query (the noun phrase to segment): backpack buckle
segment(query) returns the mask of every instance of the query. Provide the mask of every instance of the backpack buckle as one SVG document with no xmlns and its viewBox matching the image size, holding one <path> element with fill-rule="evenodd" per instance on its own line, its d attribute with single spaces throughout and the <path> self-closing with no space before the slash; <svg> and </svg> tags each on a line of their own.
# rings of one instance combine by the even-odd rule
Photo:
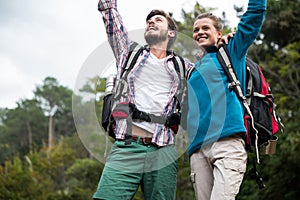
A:
<svg viewBox="0 0 300 200">
<path fill-rule="evenodd" d="M 149 122 L 151 122 L 151 120 L 148 113 L 142 112 L 144 111 L 138 111 L 140 112 L 139 115 L 139 120 Z"/>
</svg>

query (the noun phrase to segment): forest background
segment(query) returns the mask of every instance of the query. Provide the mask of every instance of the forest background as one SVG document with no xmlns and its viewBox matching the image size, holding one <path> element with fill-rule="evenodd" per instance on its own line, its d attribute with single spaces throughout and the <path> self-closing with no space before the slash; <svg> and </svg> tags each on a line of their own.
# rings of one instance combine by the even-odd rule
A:
<svg viewBox="0 0 300 200">
<path fill-rule="evenodd" d="M 74 92 L 69 88 L 59 84 L 59 80 L 54 77 L 44 77 L 43 84 L 35 86 L 34 98 L 18 100 L 16 108 L 0 108 L 0 199 L 11 200 L 81 200 L 90 199 L 96 188 L 104 164 L 98 160 L 87 150 L 78 134 L 73 117 L 72 102 L 74 105 Z M 261 157 L 262 163 L 258 167 L 266 185 L 264 189 L 259 190 L 255 180 L 251 175 L 249 167 L 237 199 L 244 200 L 270 199 L 279 200 L 297 199 L 300 190 L 299 177 L 300 157 L 299 153 L 300 143 L 300 115 L 299 111 L 300 81 L 300 17 L 300 1 L 296 0 L 285 1 L 281 0 L 268 0 L 268 12 L 261 33 L 249 50 L 249 56 L 261 65 L 274 93 L 278 112 L 282 118 L 285 125 L 284 133 L 277 134 L 279 138 L 276 155 Z M 189 176 L 189 167 L 187 155 L 183 153 L 179 160 L 177 195 L 177 200 L 191 200 L 195 199 Z M 193 11 L 182 10 L 182 20 L 177 20 L 180 32 L 188 36 L 192 34 L 191 28 L 195 18 L 200 13 L 212 10 L 209 8 L 205 8 L 196 2 Z M 81 90 L 94 95 L 103 94 L 105 87 L 105 79 L 100 77 L 92 77 Z M 98 98 L 93 103 L 96 109 L 97 116 L 101 119 L 101 112 L 102 98 Z M 175 49 L 183 53 L 183 56 L 190 57 L 179 49 L 186 41 L 179 37 Z M 225 33 L 232 31 L 227 25 L 226 13 L 223 13 L 222 19 L 225 26 Z M 75 97 L 77 102 L 83 106 L 87 103 L 79 97 Z M 135 196 L 135 200 L 143 199 L 140 189 Z M 235 7 L 239 17 L 243 12 L 243 8 Z M 193 45 L 184 45 L 194 47 Z"/>
</svg>

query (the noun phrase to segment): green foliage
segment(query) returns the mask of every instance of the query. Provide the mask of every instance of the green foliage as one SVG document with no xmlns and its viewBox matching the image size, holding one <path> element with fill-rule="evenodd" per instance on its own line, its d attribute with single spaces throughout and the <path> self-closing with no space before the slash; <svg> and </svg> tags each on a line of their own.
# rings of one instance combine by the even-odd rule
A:
<svg viewBox="0 0 300 200">
<path fill-rule="evenodd" d="M 76 159 L 81 159 L 90 157 L 90 155 L 86 148 L 85 148 L 77 134 L 73 134 L 73 135 L 68 137 L 64 137 L 64 143 L 69 147 L 74 150 L 74 155 Z"/>
<path fill-rule="evenodd" d="M 298 153 L 300 149 L 300 131 L 294 132 L 293 131 L 286 134 L 282 136 L 280 145 L 276 157 L 270 158 L 266 164 L 268 168 L 268 174 L 270 175 L 269 180 L 269 189 L 264 196 L 269 197 L 273 199 L 296 199 L 299 194 L 300 185 L 298 184 L 300 180 L 298 173 L 300 169 L 299 162 L 300 164 L 300 157 Z"/>
<path fill-rule="evenodd" d="M 65 102 L 63 100 L 70 95 L 71 97 L 71 91 L 67 88 L 63 86 L 59 85 L 58 81 L 55 78 L 51 77 L 46 77 L 43 82 L 43 85 L 37 86 L 34 92 L 35 95 L 37 99 L 41 104 L 45 112 L 50 112 L 50 111 L 54 106 L 55 105 L 59 105 L 59 107 L 64 107 Z"/>
<path fill-rule="evenodd" d="M 265 41 L 268 45 L 268 46 L 272 48 L 276 48 L 275 45 L 279 45 L 276 49 L 279 49 L 291 43 L 299 41 L 300 37 L 300 17 L 299 19 L 300 13 L 300 9 L 296 9 L 300 7 L 300 1 L 296 0 L 291 0 L 287 1 L 283 0 L 268 0 L 268 10 L 266 18 L 261 32 L 265 34 Z"/>
<path fill-rule="evenodd" d="M 179 200 L 184 200 L 188 199 L 191 200 L 195 199 L 195 195 L 193 189 L 192 183 L 190 179 L 190 170 L 189 159 L 186 151 L 178 160 L 178 170 L 179 168 L 177 175 L 177 190 L 176 199 Z"/>
<path fill-rule="evenodd" d="M 42 85 L 37 86 L 34 92 L 36 98 L 39 102 L 41 107 L 47 116 L 54 106 L 58 106 L 58 110 L 55 114 L 55 132 L 59 132 L 60 135 L 68 135 L 72 134 L 76 131 L 74 123 L 72 119 L 73 118 L 72 111 L 72 91 L 68 88 L 60 85 L 56 79 L 52 77 L 46 77 L 44 80 Z"/>
<path fill-rule="evenodd" d="M 97 118 L 100 123 L 101 121 L 102 106 L 103 100 L 106 84 L 106 79 L 105 77 L 95 76 L 95 77 L 88 79 L 88 80 L 85 84 L 80 90 L 80 92 L 84 92 L 93 95 L 95 95 L 95 109 Z M 76 108 L 82 107 L 84 106 L 79 106 Z M 83 103 L 82 101 L 81 103 Z"/>
<path fill-rule="evenodd" d="M 280 93 L 284 96 L 288 97 L 287 101 L 282 103 L 293 101 L 297 101 L 299 99 L 300 91 L 300 71 L 299 67 L 300 61 L 300 41 L 291 43 L 276 52 L 271 58 L 266 61 L 266 66 L 268 66 L 268 73 L 269 77 L 273 77 L 270 80 L 275 92 Z"/>
<path fill-rule="evenodd" d="M 48 131 L 49 127 L 48 119 L 49 109 L 56 105 L 60 106 L 59 107 L 58 111 L 53 118 L 54 124 L 54 132 L 56 133 L 55 138 L 65 135 L 72 135 L 75 131 L 75 127 L 72 112 L 72 91 L 65 87 L 59 85 L 55 78 L 46 77 L 42 86 L 37 86 L 35 93 L 35 97 L 31 99 L 20 100 L 17 104 L 17 107 L 12 109 L 1 109 L 0 139 L 0 163 L 3 163 L 5 159 L 11 160 L 13 157 L 18 156 L 22 157 L 30 152 L 40 148 L 48 139 Z"/>
<path fill-rule="evenodd" d="M 91 159 L 86 159 L 77 159 L 73 165 L 67 169 L 66 174 L 67 175 L 69 190 L 68 188 L 70 195 L 71 193 L 72 200 L 91 199 L 91 197 L 96 190 L 103 168 L 103 164 L 102 164 L 98 161 Z"/>
<path fill-rule="evenodd" d="M 16 157 L 11 161 L 5 161 L 3 166 L 0 166 L 0 199 L 15 200 L 51 200 L 82 199 L 90 199 L 97 186 L 98 178 L 97 178 L 104 167 L 97 161 L 90 159 L 79 159 L 75 160 L 75 153 L 73 149 L 69 147 L 67 143 L 64 142 L 64 139 L 61 139 L 59 144 L 51 149 L 46 147 L 27 155 L 22 160 L 18 157 Z"/>
<path fill-rule="evenodd" d="M 66 187 L 66 183 L 65 170 L 72 165 L 73 162 L 75 161 L 74 150 L 72 149 L 63 142 L 63 140 L 60 140 L 60 143 L 52 149 L 46 148 L 41 149 L 41 151 L 32 154 L 28 156 L 32 163 L 32 169 L 39 174 L 43 174 L 45 176 L 50 180 L 52 184 L 52 188 L 50 190 L 58 191 L 63 192 Z"/>
<path fill-rule="evenodd" d="M 2 121 L 2 125 L 0 128 L 0 162 L 3 163 L 5 159 L 11 159 L 15 156 L 23 156 L 30 152 L 35 146 L 41 146 L 43 141 L 42 139 L 46 137 L 47 131 L 47 122 L 43 112 L 39 106 L 36 100 L 23 100 L 18 103 L 16 108 L 12 109 L 8 109 L 3 117 Z"/>
<path fill-rule="evenodd" d="M 12 161 L 6 161 L 3 167 L 0 166 L 0 199 L 13 200 L 26 200 L 45 199 L 45 188 L 49 188 L 50 184 L 49 179 L 39 179 L 40 176 L 33 171 L 28 164 L 24 163 L 16 156 Z"/>
<path fill-rule="evenodd" d="M 300 132 L 290 132 L 290 129 L 288 134 L 283 134 L 279 135 L 279 141 L 278 141 L 276 154 L 271 156 L 267 155 L 261 155 L 262 163 L 257 166 L 261 176 L 263 177 L 266 188 L 259 190 L 254 178 L 249 175 L 246 175 L 239 194 L 237 199 L 244 200 L 269 199 L 280 200 L 284 199 L 288 200 L 297 199 L 297 196 L 299 196 L 299 191 L 300 187 L 298 183 L 300 180 L 300 178 L 297 172 L 300 170 L 299 161 L 300 163 L 300 155 L 295 152 L 299 152 L 300 136 Z M 250 163 L 248 163 L 248 172 L 253 165 Z M 250 154 L 251 157 L 255 156 Z"/>
</svg>

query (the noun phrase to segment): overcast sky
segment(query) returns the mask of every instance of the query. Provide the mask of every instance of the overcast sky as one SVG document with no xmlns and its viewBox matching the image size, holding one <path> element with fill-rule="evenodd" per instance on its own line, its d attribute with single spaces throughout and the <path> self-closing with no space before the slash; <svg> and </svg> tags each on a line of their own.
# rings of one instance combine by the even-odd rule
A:
<svg viewBox="0 0 300 200">
<path fill-rule="evenodd" d="M 106 41 L 106 37 L 100 13 L 97 10 L 97 6 L 98 0 L 0 0 L 0 92 L 1 96 L 0 101 L 0 108 L 6 107 L 11 108 L 15 107 L 17 102 L 23 99 L 29 99 L 33 97 L 33 91 L 37 85 L 41 85 L 43 80 L 48 76 L 56 78 L 60 84 L 73 90 L 77 76 L 83 64 L 89 55 L 100 45 Z M 146 15 L 153 9 L 162 9 L 168 12 L 172 12 L 176 20 L 180 19 L 181 9 L 191 11 L 197 0 L 192 1 L 184 0 L 153 0 L 149 1 L 137 0 L 118 0 L 118 8 L 122 16 L 124 22 L 128 30 L 132 30 L 144 28 Z M 219 9 L 215 12 L 220 16 L 222 11 L 226 11 L 227 17 L 234 27 L 238 22 L 235 16 L 233 5 L 246 6 L 247 0 L 198 0 L 199 4 L 205 7 L 214 7 Z"/>
</svg>

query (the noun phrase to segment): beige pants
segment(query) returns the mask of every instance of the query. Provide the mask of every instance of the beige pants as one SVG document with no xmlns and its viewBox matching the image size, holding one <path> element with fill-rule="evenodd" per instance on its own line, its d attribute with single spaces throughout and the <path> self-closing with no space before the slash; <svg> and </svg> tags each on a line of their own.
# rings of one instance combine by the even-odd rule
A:
<svg viewBox="0 0 300 200">
<path fill-rule="evenodd" d="M 197 200 L 234 200 L 239 191 L 240 186 L 243 179 L 244 174 L 246 170 L 247 158 L 247 153 L 246 153 L 244 140 L 238 135 L 234 135 L 222 139 L 214 143 L 207 145 L 203 147 L 192 155 L 190 159 L 191 171 L 191 181 L 192 181 L 196 197 Z"/>
</svg>

